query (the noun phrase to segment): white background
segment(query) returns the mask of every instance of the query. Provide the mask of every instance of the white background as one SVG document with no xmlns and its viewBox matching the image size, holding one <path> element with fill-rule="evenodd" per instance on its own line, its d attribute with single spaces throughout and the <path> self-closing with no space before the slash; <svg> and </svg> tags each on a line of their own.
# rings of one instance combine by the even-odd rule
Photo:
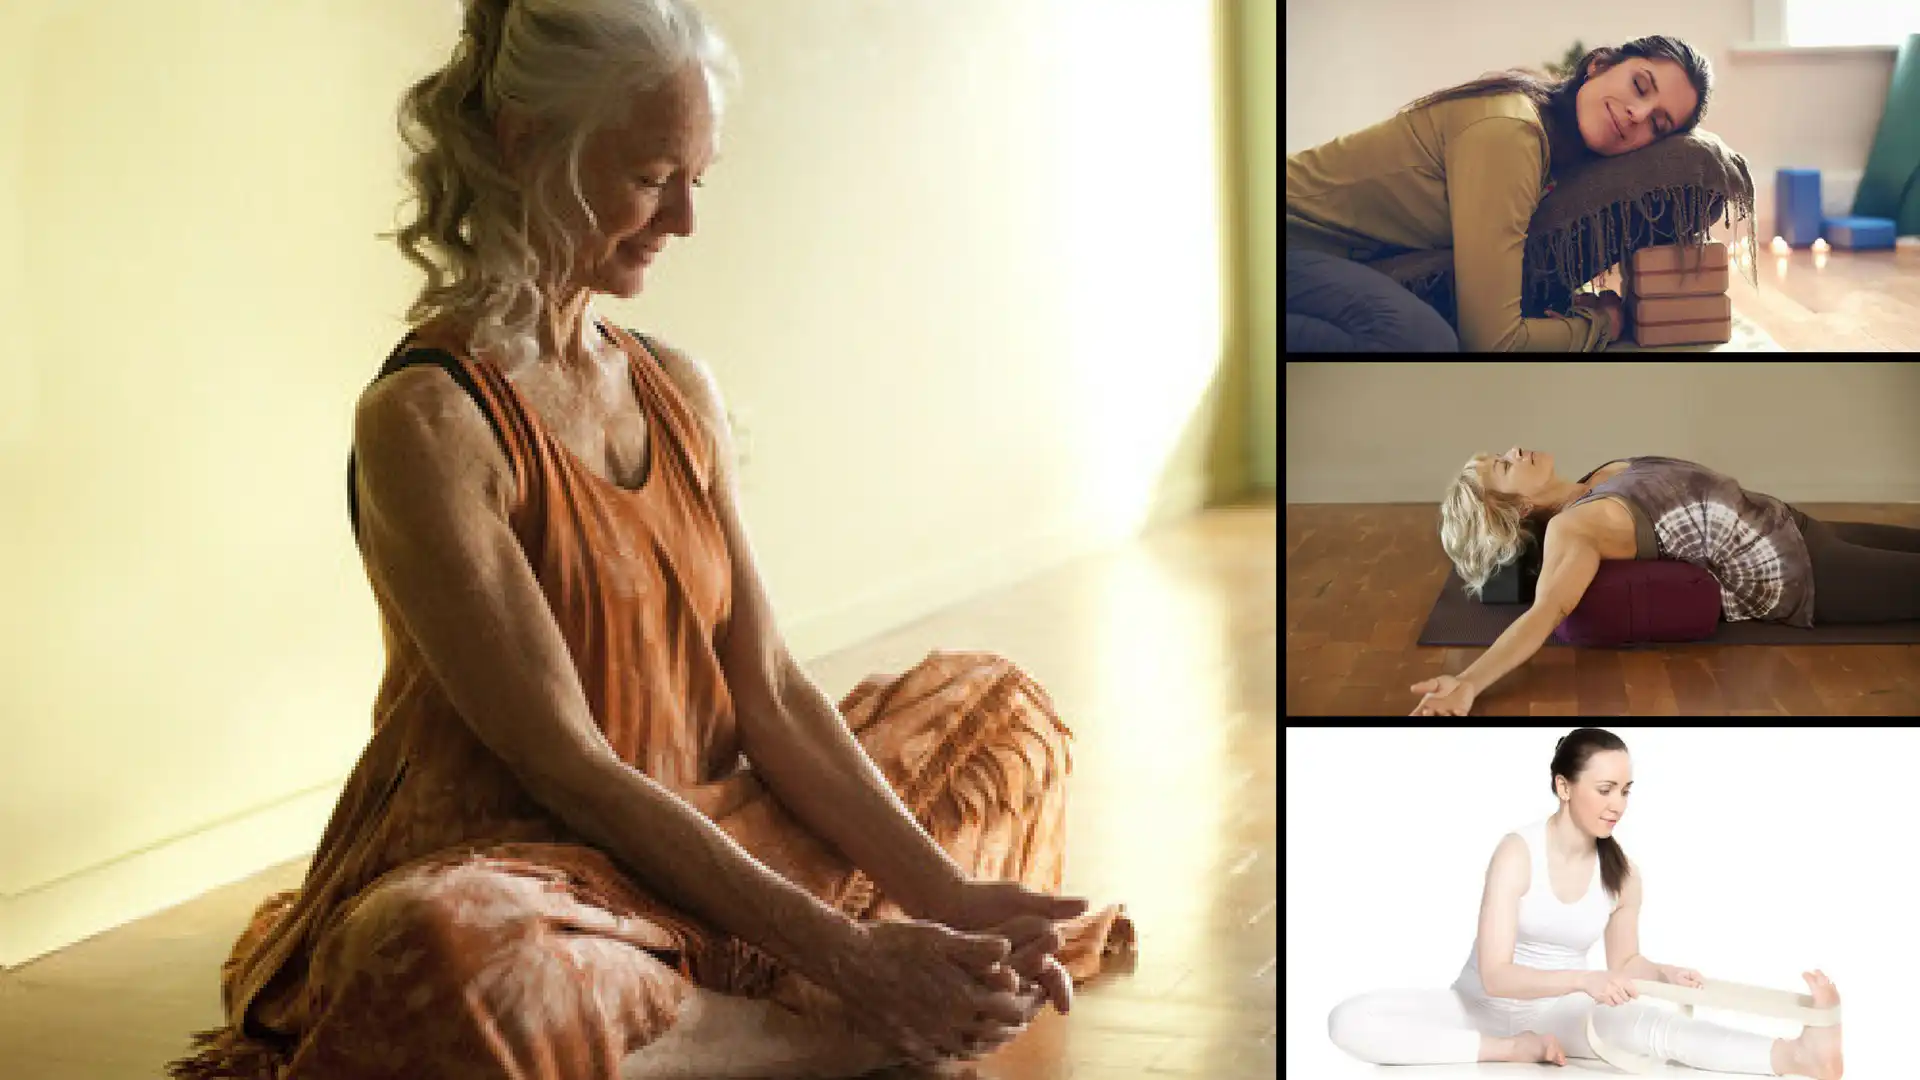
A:
<svg viewBox="0 0 1920 1080">
<path fill-rule="evenodd" d="M 1914 983 L 1920 901 L 1915 829 L 1920 826 L 1920 730 L 1861 728 L 1691 728 L 1607 726 L 1628 745 L 1635 785 L 1616 837 L 1644 876 L 1639 951 L 1655 962 L 1696 968 L 1705 976 L 1807 993 L 1799 972 L 1818 967 L 1833 979 L 1843 998 L 1846 1075 L 1863 1079 L 1920 1075 L 1920 990 Z M 1286 1076 L 1319 1080 L 1391 1074 L 1396 1080 L 1538 1074 L 1543 1066 L 1506 1064 L 1385 1068 L 1360 1062 L 1331 1044 L 1327 1016 L 1342 999 L 1378 988 L 1449 987 L 1473 947 L 1487 866 L 1501 835 L 1555 812 L 1549 767 L 1557 739 L 1580 725 L 1570 722 L 1549 728 L 1286 729 Z M 1797 1036 L 1798 1025 L 1747 1015 L 1700 1010 L 1700 1018 L 1777 1036 Z M 1569 1059 L 1568 1069 L 1615 1073 L 1600 1061 Z M 1604 944 L 1595 942 L 1588 966 L 1605 968 Z M 1671 1076 L 1709 1076 L 1669 1063 Z"/>
</svg>

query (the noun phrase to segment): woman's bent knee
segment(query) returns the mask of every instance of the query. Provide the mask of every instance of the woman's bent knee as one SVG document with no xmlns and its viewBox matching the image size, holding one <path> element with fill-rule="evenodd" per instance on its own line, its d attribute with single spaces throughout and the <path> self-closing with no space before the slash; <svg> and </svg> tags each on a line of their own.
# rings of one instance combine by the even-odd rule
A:
<svg viewBox="0 0 1920 1080">
<path fill-rule="evenodd" d="M 1374 351 L 1397 352 L 1459 351 L 1458 335 L 1437 310 L 1399 282 L 1364 264 L 1316 252 L 1290 250 L 1287 254 L 1287 348 L 1298 351 Z"/>
</svg>

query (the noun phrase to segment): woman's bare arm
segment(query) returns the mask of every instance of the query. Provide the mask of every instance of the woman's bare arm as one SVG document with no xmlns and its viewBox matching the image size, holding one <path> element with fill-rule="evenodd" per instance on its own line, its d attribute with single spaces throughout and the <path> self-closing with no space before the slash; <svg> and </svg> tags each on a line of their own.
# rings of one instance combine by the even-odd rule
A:
<svg viewBox="0 0 1920 1080">
<path fill-rule="evenodd" d="M 969 879 L 965 871 L 922 826 L 851 730 L 835 705 L 794 658 L 780 629 L 741 515 L 736 489 L 734 444 L 721 391 L 707 369 L 694 358 L 656 341 L 651 343 L 663 367 L 712 436 L 715 462 L 710 492 L 733 569 L 732 610 L 717 650 L 733 703 L 742 750 L 765 785 L 802 825 L 831 843 L 913 918 L 933 918 Z"/>
<path fill-rule="evenodd" d="M 562 635 L 507 520 L 512 481 L 507 462 L 477 406 L 439 369 L 404 369 L 382 380 L 360 400 L 355 427 L 363 550 L 370 575 L 394 605 L 456 709 L 483 742 L 513 771 L 533 799 L 676 906 L 747 941 L 821 984 L 832 984 L 827 965 L 860 947 L 863 932 L 853 921 L 761 864 L 705 817 L 646 775 L 617 759 L 595 723 Z"/>
</svg>

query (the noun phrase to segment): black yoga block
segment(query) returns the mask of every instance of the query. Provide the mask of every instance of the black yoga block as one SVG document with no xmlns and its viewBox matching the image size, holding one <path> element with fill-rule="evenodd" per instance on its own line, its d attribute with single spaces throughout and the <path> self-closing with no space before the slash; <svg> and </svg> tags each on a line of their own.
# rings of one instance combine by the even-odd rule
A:
<svg viewBox="0 0 1920 1080">
<path fill-rule="evenodd" d="M 1529 538 L 1523 538 L 1522 553 L 1518 559 L 1501 567 L 1486 583 L 1479 601 L 1488 604 L 1531 604 L 1534 600 L 1537 583 L 1542 568 L 1543 554 L 1539 545 Z"/>
</svg>

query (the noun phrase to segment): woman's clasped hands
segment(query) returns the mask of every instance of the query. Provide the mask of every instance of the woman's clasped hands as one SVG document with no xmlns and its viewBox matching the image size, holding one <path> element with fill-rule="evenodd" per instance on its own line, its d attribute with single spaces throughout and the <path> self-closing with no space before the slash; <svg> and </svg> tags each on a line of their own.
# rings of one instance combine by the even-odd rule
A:
<svg viewBox="0 0 1920 1080">
<path fill-rule="evenodd" d="M 1007 882 L 972 882 L 950 909 L 938 912 L 953 922 L 924 920 L 874 921 L 862 924 L 863 948 L 837 966 L 833 987 L 870 1037 L 899 1050 L 915 1063 L 933 1066 L 943 1059 L 974 1059 L 990 1054 L 1019 1036 L 1048 1003 L 1064 1014 L 1071 1008 L 1072 981 L 1057 956 L 1065 943 L 1054 919 L 1076 916 L 1087 910 L 1085 900 L 1050 896 Z"/>
<path fill-rule="evenodd" d="M 857 954 L 841 959 L 830 986 L 847 1005 L 849 1017 L 872 1039 L 899 1052 L 915 1064 L 934 1065 L 945 1059 L 973 1059 L 994 1051 L 1024 1031 L 1045 995 L 1030 987 L 1023 995 L 1016 980 L 1001 974 L 1011 952 L 1007 938 L 956 931 L 936 923 L 913 920 L 864 923 L 864 944 Z"/>
</svg>

